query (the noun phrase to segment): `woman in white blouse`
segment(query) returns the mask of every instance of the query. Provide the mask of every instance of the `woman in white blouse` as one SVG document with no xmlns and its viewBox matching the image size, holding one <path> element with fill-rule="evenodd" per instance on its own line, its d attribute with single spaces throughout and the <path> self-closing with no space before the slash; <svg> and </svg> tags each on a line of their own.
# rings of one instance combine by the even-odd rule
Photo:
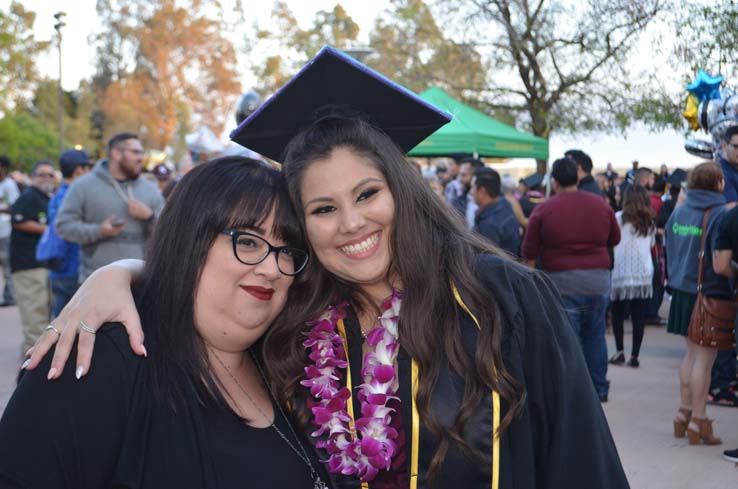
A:
<svg viewBox="0 0 738 489">
<path fill-rule="evenodd" d="M 622 211 L 615 214 L 621 229 L 621 240 L 614 250 L 614 267 L 612 273 L 611 297 L 612 303 L 612 321 L 617 350 L 609 362 L 615 365 L 621 365 L 625 363 L 623 339 L 623 324 L 627 309 L 629 309 L 633 326 L 631 358 L 627 364 L 632 367 L 639 367 L 638 356 L 644 333 L 646 310 L 652 291 L 653 264 L 651 250 L 655 237 L 654 216 L 647 190 L 639 185 L 635 185 L 626 190 Z"/>
</svg>

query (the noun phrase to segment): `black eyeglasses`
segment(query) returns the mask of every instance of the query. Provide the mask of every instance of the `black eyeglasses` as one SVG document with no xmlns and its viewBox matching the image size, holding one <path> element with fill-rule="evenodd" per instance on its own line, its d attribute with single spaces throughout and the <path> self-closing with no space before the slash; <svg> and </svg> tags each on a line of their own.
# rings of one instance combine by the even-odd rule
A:
<svg viewBox="0 0 738 489">
<path fill-rule="evenodd" d="M 276 259 L 278 268 L 281 273 L 288 276 L 294 276 L 300 273 L 304 269 L 308 262 L 309 256 L 306 251 L 296 248 L 288 246 L 274 246 L 263 238 L 255 234 L 248 232 L 232 230 L 223 230 L 222 233 L 231 236 L 232 240 L 234 255 L 239 262 L 248 265 L 255 265 L 261 263 L 268 257 L 271 252 L 275 252 Z"/>
</svg>

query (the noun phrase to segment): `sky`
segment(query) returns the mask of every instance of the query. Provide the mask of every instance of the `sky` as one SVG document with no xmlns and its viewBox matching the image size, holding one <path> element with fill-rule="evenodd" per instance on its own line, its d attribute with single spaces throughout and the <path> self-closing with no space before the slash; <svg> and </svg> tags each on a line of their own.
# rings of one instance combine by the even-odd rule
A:
<svg viewBox="0 0 738 489">
<path fill-rule="evenodd" d="M 633 127 L 623 135 L 594 134 L 590 133 L 571 136 L 552 136 L 549 143 L 551 160 L 558 158 L 566 149 L 575 148 L 584 150 L 592 156 L 596 168 L 604 168 L 609 161 L 617 168 L 629 168 L 631 160 L 638 159 L 641 165 L 656 169 L 664 162 L 670 167 L 690 167 L 702 161 L 683 150 L 685 139 L 683 131 L 667 131 L 654 133 L 644 127 Z M 101 28 L 95 9 L 95 0 L 20 0 L 25 7 L 37 13 L 34 29 L 37 40 L 55 39 L 53 14 L 60 10 L 65 12 L 62 49 L 63 67 L 62 85 L 67 90 L 75 90 L 78 86 L 80 79 L 89 78 L 93 72 L 94 49 L 89 40 L 91 35 Z M 359 40 L 366 42 L 376 16 L 388 6 L 390 0 L 286 0 L 288 5 L 302 27 L 307 27 L 318 10 L 331 10 L 336 3 L 340 3 L 361 28 Z M 249 24 L 254 18 L 262 25 L 268 24 L 273 3 L 268 0 L 260 1 L 242 0 L 243 5 L 249 6 L 246 18 Z M 43 75 L 54 79 L 58 78 L 58 54 L 55 47 L 38 59 L 39 72 Z M 654 64 L 663 62 L 648 55 L 649 51 L 641 46 L 635 62 Z M 254 82 L 253 75 L 245 68 L 242 80 L 245 91 Z M 532 159 L 510 162 L 516 166 L 520 165 L 534 167 Z M 11 0 L 0 0 L 0 8 L 7 10 Z M 231 40 L 237 48 L 241 47 L 243 40 L 239 37 Z M 224 8 L 233 3 L 229 0 L 221 0 Z M 664 72 L 673 71 L 664 63 Z"/>
</svg>

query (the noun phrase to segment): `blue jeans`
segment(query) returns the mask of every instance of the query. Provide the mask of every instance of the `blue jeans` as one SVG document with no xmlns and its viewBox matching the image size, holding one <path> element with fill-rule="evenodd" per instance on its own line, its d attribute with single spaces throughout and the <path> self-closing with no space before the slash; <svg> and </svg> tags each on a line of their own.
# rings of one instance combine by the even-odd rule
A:
<svg viewBox="0 0 738 489">
<path fill-rule="evenodd" d="M 710 390 L 718 388 L 722 390 L 727 390 L 730 386 L 730 382 L 736 379 L 736 351 L 731 349 L 732 350 L 719 350 L 711 371 L 711 381 Z"/>
<path fill-rule="evenodd" d="M 52 300 L 51 316 L 53 318 L 57 317 L 66 304 L 67 304 L 78 288 L 78 278 L 76 273 L 75 275 L 65 277 L 51 278 Z"/>
<path fill-rule="evenodd" d="M 609 382 L 607 378 L 607 346 L 605 337 L 606 323 L 606 313 L 609 302 L 609 293 L 601 295 L 570 295 L 562 297 L 565 308 L 575 332 L 579 338 L 591 378 L 596 390 L 599 395 L 607 395 L 609 390 Z"/>
</svg>

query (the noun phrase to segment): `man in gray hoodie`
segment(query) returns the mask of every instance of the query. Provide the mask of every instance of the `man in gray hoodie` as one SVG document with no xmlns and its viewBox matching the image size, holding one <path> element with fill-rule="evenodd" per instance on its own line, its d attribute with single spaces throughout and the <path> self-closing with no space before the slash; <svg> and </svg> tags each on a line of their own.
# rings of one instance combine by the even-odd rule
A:
<svg viewBox="0 0 738 489">
<path fill-rule="evenodd" d="M 151 233 L 155 221 L 163 207 L 164 201 L 155 183 L 140 178 L 144 150 L 136 134 L 121 133 L 112 137 L 108 143 L 108 159 L 100 161 L 91 172 L 75 181 L 69 188 L 56 219 L 56 231 L 64 239 L 81 245 L 82 265 L 79 278 L 81 282 L 98 268 L 119 259 L 128 258 L 143 258 L 146 239 Z"/>
</svg>

